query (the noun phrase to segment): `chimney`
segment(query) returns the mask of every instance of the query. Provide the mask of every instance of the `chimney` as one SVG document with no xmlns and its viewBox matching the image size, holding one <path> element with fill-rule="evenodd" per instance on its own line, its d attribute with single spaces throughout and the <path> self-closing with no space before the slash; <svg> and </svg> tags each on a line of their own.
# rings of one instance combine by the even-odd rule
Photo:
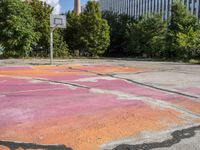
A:
<svg viewBox="0 0 200 150">
<path fill-rule="evenodd" d="M 77 15 L 79 15 L 81 11 L 81 7 L 80 0 L 74 0 L 74 10 Z"/>
</svg>

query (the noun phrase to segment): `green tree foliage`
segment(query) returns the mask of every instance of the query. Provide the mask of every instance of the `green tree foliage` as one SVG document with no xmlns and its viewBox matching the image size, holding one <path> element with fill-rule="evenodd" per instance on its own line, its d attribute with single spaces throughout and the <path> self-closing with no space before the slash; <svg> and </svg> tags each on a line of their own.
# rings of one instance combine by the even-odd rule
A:
<svg viewBox="0 0 200 150">
<path fill-rule="evenodd" d="M 80 42 L 81 30 L 80 32 L 81 27 L 80 18 L 81 17 L 77 16 L 74 12 L 70 12 L 70 11 L 66 14 L 67 20 L 67 27 L 64 32 L 64 39 L 68 45 L 70 50 L 70 53 L 73 54 L 76 52 L 74 51 L 81 50 L 82 47 Z"/>
<path fill-rule="evenodd" d="M 113 56 L 118 56 L 125 55 L 127 42 L 128 39 L 127 38 L 126 33 L 129 26 L 131 24 L 134 22 L 136 22 L 137 21 L 133 18 L 125 14 L 121 14 L 115 13 L 111 11 L 106 11 L 102 13 L 103 18 L 107 20 L 110 27 L 110 46 L 108 50 L 107 51 L 106 55 Z"/>
<path fill-rule="evenodd" d="M 30 6 L 29 6 L 24 2 L 17 0 L 1 0 L 0 3 L 0 42 L 3 45 L 4 49 L 3 53 L 5 57 L 10 57 L 8 56 L 15 57 L 24 57 L 28 55 L 31 50 L 32 50 L 31 45 L 35 40 L 36 42 L 36 35 L 34 31 L 34 27 L 35 23 L 34 19 L 32 16 L 32 10 Z"/>
<path fill-rule="evenodd" d="M 64 37 L 62 36 L 63 34 L 61 30 L 60 29 L 56 29 L 54 32 L 54 57 L 61 58 L 65 58 L 70 56 L 69 50 L 68 46 L 64 40 Z"/>
<path fill-rule="evenodd" d="M 96 56 L 104 54 L 110 43 L 109 28 L 109 26 L 106 20 L 102 19 L 102 17 L 100 11 L 99 5 L 97 2 L 93 1 L 89 1 L 86 6 L 86 7 L 80 17 L 80 20 L 82 29 L 82 33 L 80 38 L 83 45 L 83 47 L 82 47 L 85 52 L 88 52 L 89 56 Z"/>
<path fill-rule="evenodd" d="M 38 41 L 34 43 L 33 47 L 34 51 L 33 55 L 42 56 L 47 56 L 47 55 L 49 52 L 49 44 L 50 32 L 49 34 L 50 28 L 49 24 L 50 20 L 50 15 L 52 11 L 53 8 L 49 5 L 46 3 L 39 0 L 33 0 L 28 4 L 30 4 L 33 10 L 32 13 L 32 15 L 35 19 L 35 23 L 34 30 L 37 35 L 38 39 Z"/>
<path fill-rule="evenodd" d="M 169 20 L 163 21 L 160 15 L 153 14 L 149 14 L 148 17 L 142 17 L 137 20 L 135 20 L 127 16 L 122 14 L 122 15 L 111 12 L 103 12 L 103 16 L 108 22 L 110 26 L 110 31 L 111 43 L 107 55 L 110 55 L 111 53 L 118 54 L 117 56 L 126 56 L 128 55 L 133 56 L 137 56 L 170 58 L 179 59 L 188 59 L 192 58 L 199 59 L 199 55 L 200 47 L 199 49 L 200 41 L 200 25 L 198 19 L 188 11 L 183 3 L 178 0 L 173 2 L 171 10 L 171 17 L 167 19 Z"/>
<path fill-rule="evenodd" d="M 53 9 L 46 3 L 39 0 L 33 0 L 29 2 L 25 1 L 17 0 L 1 0 L 0 3 L 0 42 L 3 48 L 3 53 L 4 57 L 15 57 L 36 56 L 40 56 L 47 57 L 49 54 L 50 41 L 49 43 L 50 35 L 50 15 Z M 63 36 L 62 38 L 61 30 L 55 30 L 54 35 L 54 40 L 55 56 L 60 57 L 64 57 L 68 55 L 68 48 L 67 44 L 63 40 Z"/>
<path fill-rule="evenodd" d="M 198 19 L 193 16 L 179 0 L 172 3 L 171 16 L 166 22 L 162 20 L 161 16 L 153 14 L 149 14 L 148 17 L 141 17 L 140 19 L 136 20 L 125 14 L 118 14 L 113 12 L 107 11 L 101 15 L 98 3 L 94 1 L 89 1 L 82 13 L 78 16 L 73 12 L 69 12 L 66 14 L 67 20 L 67 27 L 64 31 L 60 29 L 56 29 L 54 32 L 54 55 L 57 57 L 65 57 L 69 55 L 69 48 L 72 55 L 78 51 L 79 51 L 82 56 L 99 56 L 103 55 L 110 56 L 125 56 L 129 55 L 134 56 L 156 57 L 188 59 L 200 59 L 200 25 Z M 41 56 L 46 57 L 49 55 L 50 37 L 50 32 L 49 18 L 53 8 L 46 3 L 39 0 L 33 0 L 29 2 L 18 0 L 0 0 L 0 55 L 2 54 L 7 57 L 24 57 L 29 55 L 34 56 Z"/>
<path fill-rule="evenodd" d="M 200 61 L 200 32 L 199 30 L 197 31 L 194 30 L 192 26 L 187 33 L 183 33 L 179 32 L 177 35 L 177 39 L 178 39 L 177 41 L 181 51 L 183 51 L 183 56 L 181 56 L 185 59 L 199 59 Z"/>
<path fill-rule="evenodd" d="M 177 57 L 182 58 L 184 54 L 185 56 L 185 52 L 182 48 L 183 45 L 180 45 L 181 42 L 179 41 L 183 38 L 179 39 L 179 38 L 182 35 L 187 35 L 191 33 L 191 27 L 193 31 L 199 30 L 198 29 L 198 23 L 197 18 L 193 15 L 187 10 L 185 5 L 184 5 L 178 0 L 172 4 L 171 12 L 171 17 L 169 23 L 168 31 L 166 39 L 166 57 L 172 58 Z"/>
<path fill-rule="evenodd" d="M 86 6 L 84 10 L 80 15 L 81 16 L 76 16 L 73 12 L 69 12 L 67 15 L 67 21 L 68 19 L 67 28 L 65 34 L 65 39 L 67 43 L 74 53 L 75 50 L 79 50 L 82 55 L 87 56 L 99 56 L 103 54 L 104 54 L 110 43 L 109 28 L 107 21 L 103 19 L 100 12 L 99 5 L 97 2 L 93 1 L 89 1 Z"/>
<path fill-rule="evenodd" d="M 2 57 L 4 48 L 3 47 L 1 43 L 0 44 L 0 59 Z"/>
<path fill-rule="evenodd" d="M 157 57 L 161 56 L 162 52 L 164 48 L 165 39 L 166 29 L 166 22 L 162 21 L 162 19 L 160 15 L 151 15 L 150 17 L 146 18 L 144 17 L 142 18 L 137 22 L 132 23 L 129 27 L 127 31 L 128 44 L 127 45 L 127 50 L 129 53 L 130 54 L 136 56 L 141 56 L 145 55 L 147 57 Z"/>
</svg>

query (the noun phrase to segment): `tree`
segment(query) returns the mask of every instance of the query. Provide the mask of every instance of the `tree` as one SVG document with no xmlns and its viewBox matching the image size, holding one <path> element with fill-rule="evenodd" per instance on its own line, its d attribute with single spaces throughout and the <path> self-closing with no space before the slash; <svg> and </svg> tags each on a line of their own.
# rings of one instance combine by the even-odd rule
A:
<svg viewBox="0 0 200 150">
<path fill-rule="evenodd" d="M 30 6 L 25 2 L 24 2 L 17 0 L 1 0 L 0 3 L 0 42 L 4 48 L 3 53 L 4 56 L 9 57 L 9 56 L 14 57 L 23 57 L 27 56 L 32 49 L 31 45 L 35 40 L 36 42 L 36 35 L 34 31 L 35 20 L 32 16 L 32 10 Z"/>
<path fill-rule="evenodd" d="M 165 42 L 166 26 L 166 22 L 162 21 L 162 19 L 160 15 L 152 15 L 147 18 L 143 17 L 137 22 L 133 22 L 129 27 L 127 31 L 128 44 L 127 45 L 127 51 L 132 55 L 133 55 L 139 56 L 146 55 L 146 57 L 156 57 L 160 56 L 164 48 Z"/>
<path fill-rule="evenodd" d="M 80 16 L 81 30 L 80 28 L 81 32 L 80 42 L 82 46 L 82 51 L 88 55 L 91 56 L 96 56 L 104 54 L 110 43 L 109 28 L 109 26 L 106 20 L 102 18 L 100 11 L 99 5 L 97 2 L 93 1 L 88 1 L 88 2 L 83 12 Z"/>
<path fill-rule="evenodd" d="M 81 50 L 82 46 L 80 42 L 81 32 L 81 28 L 80 17 L 78 16 L 73 12 L 70 12 L 70 11 L 66 14 L 67 20 L 67 26 L 64 32 L 64 39 L 68 45 L 70 50 L 71 54 L 74 54 L 76 50 Z"/>
<path fill-rule="evenodd" d="M 182 34 L 188 34 L 189 31 L 190 33 L 191 26 L 195 32 L 198 28 L 198 22 L 196 18 L 187 10 L 186 6 L 182 4 L 183 3 L 177 0 L 172 4 L 171 11 L 171 17 L 169 23 L 168 31 L 166 39 L 166 50 L 165 55 L 170 58 L 177 57 L 181 58 L 184 54 L 184 52 L 181 48 L 179 40 L 179 35 Z"/>
<path fill-rule="evenodd" d="M 64 33 L 64 38 L 66 42 L 69 46 L 71 53 L 76 53 L 77 50 L 81 55 L 86 56 L 98 56 L 104 54 L 110 43 L 109 28 L 107 21 L 103 19 L 102 18 L 99 7 L 98 3 L 94 1 L 88 1 L 88 2 L 82 13 L 78 16 L 73 12 L 69 12 L 66 14 L 67 18 L 67 27 Z"/>
<path fill-rule="evenodd" d="M 136 22 L 136 20 L 132 17 L 131 17 L 126 14 L 120 14 L 110 11 L 106 11 L 102 13 L 103 18 L 107 20 L 110 27 L 110 46 L 106 53 L 106 55 L 116 56 L 123 55 L 121 54 L 126 55 L 126 51 L 127 39 L 128 41 L 126 34 L 128 28 L 131 23 Z"/>
<path fill-rule="evenodd" d="M 34 51 L 33 55 L 42 56 L 47 56 L 47 55 L 49 52 L 49 44 L 50 32 L 49 34 L 50 28 L 49 24 L 50 20 L 50 15 L 53 9 L 52 7 L 45 2 L 38 0 L 33 0 L 29 2 L 29 3 L 33 10 L 32 13 L 33 18 L 34 16 L 35 22 L 34 30 L 37 35 L 38 41 L 34 43 L 33 47 Z"/>
</svg>

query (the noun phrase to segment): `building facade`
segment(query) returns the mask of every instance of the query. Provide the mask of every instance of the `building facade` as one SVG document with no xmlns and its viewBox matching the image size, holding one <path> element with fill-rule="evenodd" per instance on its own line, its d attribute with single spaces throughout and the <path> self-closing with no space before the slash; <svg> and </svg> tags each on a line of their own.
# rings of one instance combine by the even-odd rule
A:
<svg viewBox="0 0 200 150">
<path fill-rule="evenodd" d="M 163 17 L 163 19 L 167 19 L 171 14 L 171 7 L 173 0 L 99 0 L 99 3 L 102 11 L 112 11 L 118 13 L 124 13 L 134 17 L 137 18 L 142 15 L 147 15 L 151 13 L 160 13 Z M 196 17 L 200 18 L 200 0 L 181 0 L 182 3 L 186 5 L 187 9 L 191 11 L 191 13 L 195 15 Z"/>
</svg>

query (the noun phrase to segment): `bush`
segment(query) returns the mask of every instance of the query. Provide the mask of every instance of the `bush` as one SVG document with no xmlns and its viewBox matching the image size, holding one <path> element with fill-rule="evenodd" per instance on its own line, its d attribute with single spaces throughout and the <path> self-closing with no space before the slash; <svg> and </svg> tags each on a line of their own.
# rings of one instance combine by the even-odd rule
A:
<svg viewBox="0 0 200 150">
<path fill-rule="evenodd" d="M 180 49 L 180 50 L 182 53 L 182 58 L 185 59 L 199 59 L 200 61 L 200 31 L 198 30 L 199 31 L 194 31 L 193 27 L 191 27 L 189 31 L 187 32 L 189 33 L 183 33 L 179 32 L 177 35 L 177 41 L 179 45 Z"/>
<path fill-rule="evenodd" d="M 58 58 L 66 58 L 70 56 L 68 45 L 66 43 L 63 39 L 63 37 L 60 29 L 56 29 L 54 32 L 54 56 Z"/>
<path fill-rule="evenodd" d="M 0 57 L 2 57 L 4 48 L 3 47 L 0 43 Z"/>
</svg>

